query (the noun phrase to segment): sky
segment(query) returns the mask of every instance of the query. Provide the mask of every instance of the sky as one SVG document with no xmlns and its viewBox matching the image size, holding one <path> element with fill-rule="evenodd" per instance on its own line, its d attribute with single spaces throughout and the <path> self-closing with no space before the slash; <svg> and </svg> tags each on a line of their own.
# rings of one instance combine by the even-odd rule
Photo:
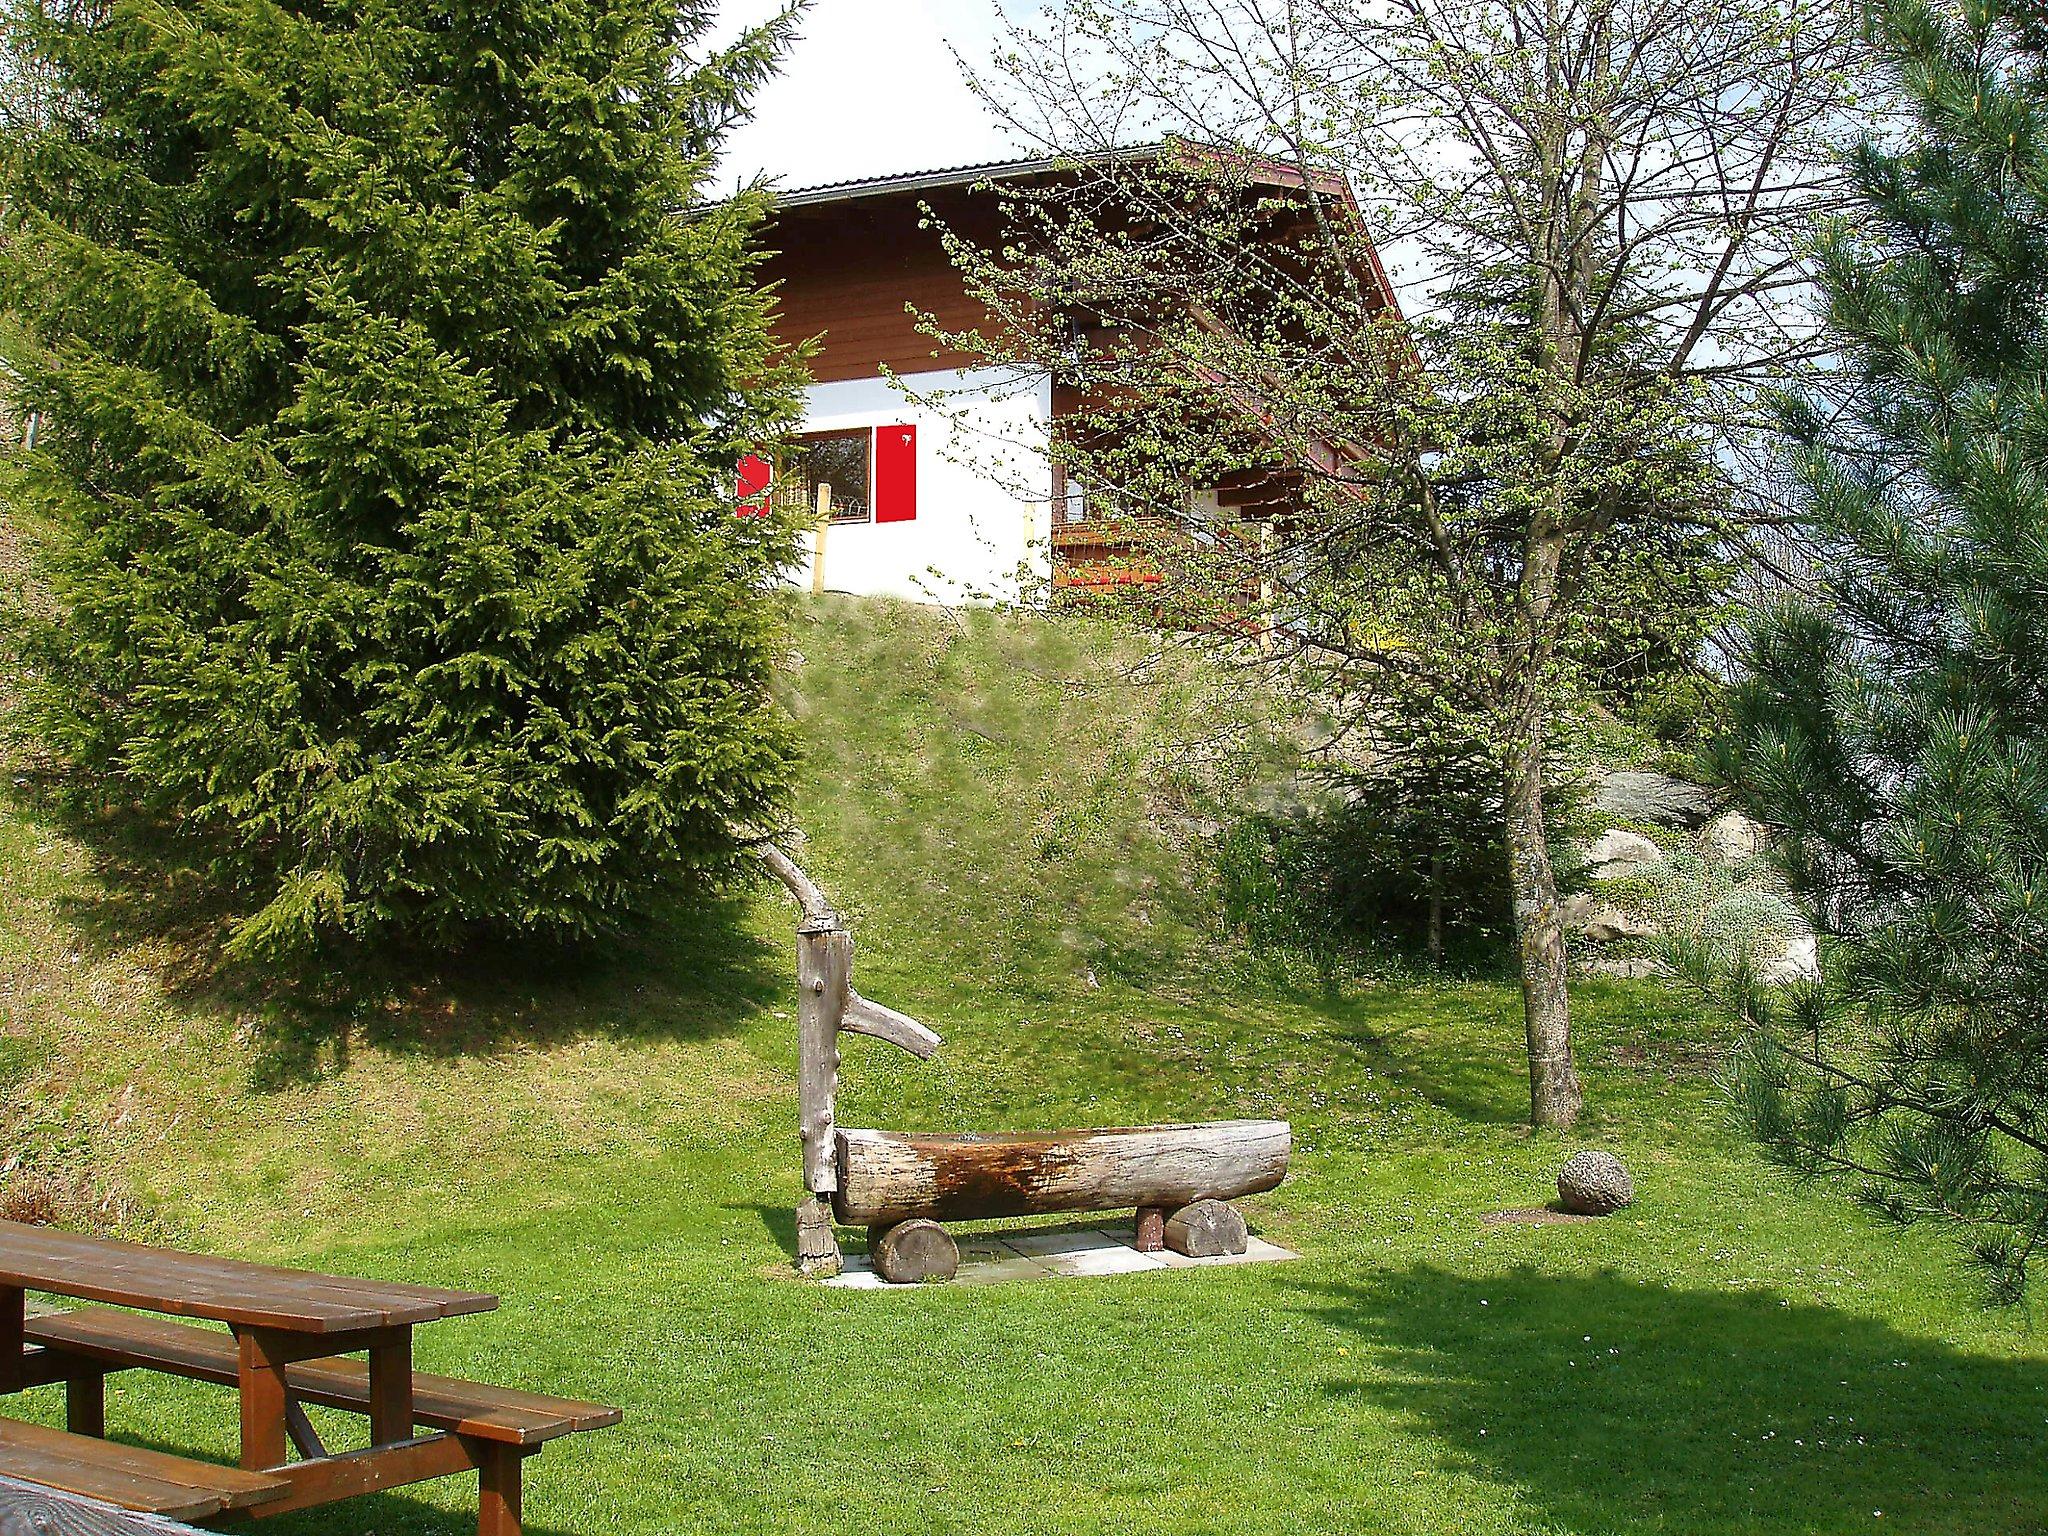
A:
<svg viewBox="0 0 2048 1536">
<path fill-rule="evenodd" d="M 833 181 L 1003 159 L 1017 152 L 967 89 L 948 45 L 970 59 L 985 58 L 994 34 L 994 0 L 815 0 L 802 37 L 780 75 L 761 95 L 756 116 L 730 142 L 723 179 L 737 183 L 764 171 L 788 189 Z M 734 28 L 775 12 L 775 0 L 725 0 L 722 20 Z"/>
</svg>

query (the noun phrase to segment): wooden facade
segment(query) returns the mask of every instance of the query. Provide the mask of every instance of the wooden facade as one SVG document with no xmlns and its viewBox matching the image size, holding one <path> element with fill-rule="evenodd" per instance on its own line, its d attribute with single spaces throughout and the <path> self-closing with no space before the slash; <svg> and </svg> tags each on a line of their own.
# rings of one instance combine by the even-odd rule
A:
<svg viewBox="0 0 2048 1536">
<path fill-rule="evenodd" d="M 957 331 L 984 325 L 987 315 L 969 298 L 935 228 L 921 227 L 920 203 L 931 203 L 950 226 L 995 231 L 993 200 L 961 186 L 925 191 L 891 191 L 814 201 L 793 200 L 777 213 L 764 275 L 777 292 L 776 334 L 786 346 L 816 339 L 821 344 L 809 367 L 816 382 L 831 382 L 972 366 L 979 360 L 939 345 L 922 330 L 915 311 L 934 315 L 944 329 Z"/>
<path fill-rule="evenodd" d="M 996 322 L 971 296 L 945 248 L 939 226 L 989 248 L 1001 239 L 1001 188 L 1061 174 L 1049 162 L 1035 161 L 898 177 L 799 191 L 783 197 L 768 237 L 772 251 L 763 269 L 777 296 L 776 332 L 786 346 L 813 345 L 809 368 L 816 387 L 986 367 L 986 360 L 942 345 L 923 328 L 929 315 L 943 331 L 987 330 Z M 1068 496 L 1064 472 L 1048 462 L 1041 514 L 1025 513 L 1031 540 L 1043 553 L 1054 587 L 1078 596 L 1156 581 L 1126 534 L 1091 516 L 1081 498 Z M 1216 505 L 1254 519 L 1278 513 L 1288 490 L 1269 477 L 1255 483 L 1239 476 L 1212 490 Z M 1043 431 L 1079 410 L 1074 388 L 1053 377 L 1044 381 Z M 1375 257 L 1366 280 L 1392 305 L 1392 291 Z M 1301 185 L 1299 177 L 1283 166 L 1275 166 L 1271 186 Z M 1299 232 L 1275 227 L 1274 238 L 1284 244 Z M 1350 202 L 1339 186 L 1321 189 Z"/>
</svg>

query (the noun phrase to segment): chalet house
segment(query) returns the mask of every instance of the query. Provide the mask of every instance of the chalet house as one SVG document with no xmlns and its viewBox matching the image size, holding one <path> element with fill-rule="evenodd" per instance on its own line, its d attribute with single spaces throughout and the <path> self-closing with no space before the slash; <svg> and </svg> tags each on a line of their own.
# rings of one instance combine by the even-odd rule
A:
<svg viewBox="0 0 2048 1536">
<path fill-rule="evenodd" d="M 819 516 L 797 581 L 811 589 L 953 601 L 1014 598 L 1024 586 L 1086 587 L 1112 579 L 1117 546 L 1046 452 L 1055 413 L 1072 409 L 1071 393 L 1048 374 L 986 365 L 983 360 L 939 346 L 919 325 L 923 313 L 952 333 L 989 324 L 949 259 L 935 223 L 990 246 L 999 238 L 1001 188 L 1062 174 L 1052 160 L 1025 160 L 842 183 L 787 192 L 778 200 L 764 276 L 777 287 L 777 334 L 787 345 L 817 339 L 801 437 L 773 468 L 761 457 L 741 462 L 741 510 L 762 507 L 767 496 Z M 1231 505 L 1227 488 L 1190 488 L 1195 500 Z M 1291 169 L 1275 166 L 1272 185 L 1299 186 Z M 1394 302 L 1375 261 L 1374 279 Z"/>
</svg>

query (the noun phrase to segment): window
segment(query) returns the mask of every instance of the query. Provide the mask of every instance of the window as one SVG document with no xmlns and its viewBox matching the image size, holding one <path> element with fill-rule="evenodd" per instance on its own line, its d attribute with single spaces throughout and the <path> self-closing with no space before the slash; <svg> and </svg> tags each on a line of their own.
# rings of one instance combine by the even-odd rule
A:
<svg viewBox="0 0 2048 1536">
<path fill-rule="evenodd" d="M 772 468 L 757 454 L 741 459 L 737 476 L 739 516 L 765 515 L 770 497 L 777 508 L 804 524 L 814 520 L 823 505 L 833 523 L 885 523 L 911 521 L 917 517 L 917 427 L 912 423 L 801 434 L 778 458 Z"/>
<path fill-rule="evenodd" d="M 1087 487 L 1064 466 L 1055 466 L 1053 473 L 1053 518 L 1056 524 L 1075 525 L 1088 521 L 1093 510 Z"/>
<path fill-rule="evenodd" d="M 805 434 L 795 442 L 782 478 L 780 494 L 814 515 L 819 507 L 822 493 L 829 493 L 829 519 L 835 523 L 869 522 L 872 518 L 871 465 L 871 428 Z"/>
</svg>

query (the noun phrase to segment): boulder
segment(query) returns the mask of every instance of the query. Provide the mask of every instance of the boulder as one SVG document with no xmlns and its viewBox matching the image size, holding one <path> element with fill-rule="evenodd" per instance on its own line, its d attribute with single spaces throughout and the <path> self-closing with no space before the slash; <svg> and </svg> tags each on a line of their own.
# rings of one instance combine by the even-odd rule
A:
<svg viewBox="0 0 2048 1536">
<path fill-rule="evenodd" d="M 1646 823 L 1657 826 L 1692 829 L 1702 826 L 1715 814 L 1714 795 L 1702 786 L 1643 769 L 1611 772 L 1599 781 L 1591 801 L 1594 808 L 1616 819 Z"/>
<path fill-rule="evenodd" d="M 1597 880 L 1623 878 L 1644 867 L 1662 862 L 1664 855 L 1655 842 L 1640 834 L 1610 827 L 1581 851 L 1588 877 Z"/>
<path fill-rule="evenodd" d="M 1664 962 L 1653 958 L 1637 957 L 1604 957 L 1592 961 L 1586 968 L 1589 973 L 1633 980 L 1656 979 L 1668 977 L 1670 973 Z"/>
<path fill-rule="evenodd" d="M 1629 939 L 1649 937 L 1661 932 L 1657 925 L 1612 905 L 1600 905 L 1588 915 L 1581 930 L 1589 939 L 1599 943 L 1612 943 Z"/>
<path fill-rule="evenodd" d="M 1761 854 L 1768 847 L 1768 833 L 1762 825 L 1739 811 L 1729 810 L 1710 821 L 1700 836 L 1701 853 L 1709 862 L 1724 865 L 1736 864 Z"/>
<path fill-rule="evenodd" d="M 1632 1179 L 1618 1158 L 1606 1151 L 1588 1150 L 1576 1153 L 1566 1161 L 1559 1173 L 1557 1183 L 1560 1204 L 1566 1211 L 1582 1215 L 1605 1216 L 1631 1203 L 1634 1195 Z"/>
<path fill-rule="evenodd" d="M 1768 984 L 1777 985 L 1820 980 L 1816 939 L 1808 935 L 1789 938 L 1778 955 L 1761 963 L 1758 969 L 1759 979 Z"/>
</svg>

